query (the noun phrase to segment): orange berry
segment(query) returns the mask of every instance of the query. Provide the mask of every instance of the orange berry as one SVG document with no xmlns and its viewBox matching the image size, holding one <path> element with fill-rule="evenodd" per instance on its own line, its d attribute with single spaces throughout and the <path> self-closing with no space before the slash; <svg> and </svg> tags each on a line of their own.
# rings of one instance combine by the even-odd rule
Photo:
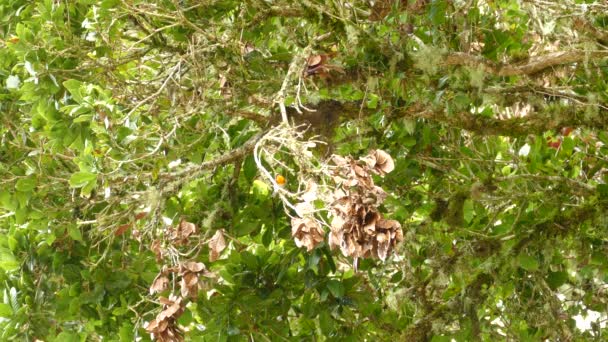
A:
<svg viewBox="0 0 608 342">
<path fill-rule="evenodd" d="M 276 174 L 275 180 L 277 183 L 278 184 L 282 186 L 286 183 L 286 181 L 285 177 L 279 174 L 277 176 Z"/>
</svg>

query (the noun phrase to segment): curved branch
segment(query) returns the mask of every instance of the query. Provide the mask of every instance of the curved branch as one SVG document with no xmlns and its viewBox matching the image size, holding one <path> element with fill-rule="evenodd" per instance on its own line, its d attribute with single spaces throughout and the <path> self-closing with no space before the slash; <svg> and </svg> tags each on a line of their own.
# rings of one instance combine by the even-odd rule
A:
<svg viewBox="0 0 608 342">
<path fill-rule="evenodd" d="M 570 51 L 562 51 L 530 58 L 530 60 L 523 64 L 514 65 L 508 64 L 497 64 L 483 57 L 472 55 L 466 53 L 458 52 L 448 54 L 443 65 L 452 66 L 467 66 L 471 67 L 482 68 L 485 72 L 499 76 L 505 76 L 528 75 L 537 73 L 551 67 L 585 61 L 595 59 L 600 59 L 608 57 L 608 51 L 593 51 L 574 50 Z"/>
</svg>

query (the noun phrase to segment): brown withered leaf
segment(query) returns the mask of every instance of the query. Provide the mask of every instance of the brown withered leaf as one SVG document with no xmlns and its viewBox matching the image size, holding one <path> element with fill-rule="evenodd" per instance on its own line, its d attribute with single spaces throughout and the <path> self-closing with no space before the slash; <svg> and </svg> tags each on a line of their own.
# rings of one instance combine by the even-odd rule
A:
<svg viewBox="0 0 608 342">
<path fill-rule="evenodd" d="M 120 225 L 116 230 L 114 233 L 115 236 L 119 236 L 124 234 L 132 225 L 132 223 L 125 223 L 127 224 Z"/>
<path fill-rule="evenodd" d="M 307 62 L 307 66 L 310 68 L 318 67 L 320 64 L 324 62 L 324 56 L 322 55 L 312 55 L 308 57 Z"/>
<path fill-rule="evenodd" d="M 336 166 L 340 167 L 345 166 L 349 163 L 350 159 L 337 155 L 333 155 L 332 158 L 332 160 Z"/>
<path fill-rule="evenodd" d="M 329 245 L 331 250 L 333 250 L 340 247 L 342 239 L 343 238 L 342 235 L 341 231 L 331 231 L 329 237 Z"/>
<path fill-rule="evenodd" d="M 308 180 L 305 191 L 304 192 L 301 196 L 302 200 L 305 202 L 309 203 L 315 201 L 318 197 L 318 184 L 312 180 Z"/>
<path fill-rule="evenodd" d="M 212 262 L 216 261 L 219 257 L 221 253 L 226 247 L 226 243 L 222 229 L 218 229 L 208 243 L 209 251 L 209 261 Z"/>
<path fill-rule="evenodd" d="M 187 297 L 187 296 L 195 298 L 197 295 L 199 278 L 197 274 L 189 272 L 182 276 L 182 278 L 180 281 L 180 290 L 183 297 Z"/>
<path fill-rule="evenodd" d="M 392 220 L 380 219 L 378 222 L 378 228 L 390 230 L 399 230 L 401 229 L 401 225 L 398 221 L 394 220 Z"/>
<path fill-rule="evenodd" d="M 376 240 L 378 245 L 377 254 L 378 257 L 383 261 L 385 261 L 388 254 L 389 249 L 390 245 L 390 240 L 388 235 L 383 233 L 378 233 L 376 236 Z"/>
<path fill-rule="evenodd" d="M 293 218 L 291 224 L 292 222 L 292 235 L 296 244 L 296 246 L 300 247 L 305 246 L 309 252 L 316 247 L 320 243 L 324 240 L 325 233 L 319 223 L 313 219 L 309 218 Z"/>
<path fill-rule="evenodd" d="M 181 307 L 180 303 L 176 302 L 169 306 L 165 309 L 159 314 L 158 319 L 163 320 L 166 318 L 172 318 L 179 315 L 175 315 L 180 311 Z"/>
<path fill-rule="evenodd" d="M 374 234 L 377 222 L 380 217 L 378 213 L 374 211 L 369 211 L 371 212 L 368 212 L 363 223 L 362 227 L 364 232 L 370 235 Z"/>
<path fill-rule="evenodd" d="M 164 331 L 167 327 L 168 326 L 168 322 L 166 320 L 162 320 L 160 321 L 156 319 L 152 319 L 148 324 L 145 329 L 149 332 L 154 333 L 160 333 Z"/>
<path fill-rule="evenodd" d="M 381 174 L 385 174 L 389 173 L 393 171 L 395 167 L 394 162 L 392 158 L 389 154 L 382 150 L 377 150 L 372 154 L 374 154 L 376 161 L 376 165 L 373 167 Z"/>
<path fill-rule="evenodd" d="M 157 261 L 160 261 L 162 259 L 163 255 L 161 248 L 161 241 L 159 240 L 155 240 L 151 243 L 150 250 L 155 254 Z"/>
<path fill-rule="evenodd" d="M 182 219 L 178 227 L 178 238 L 181 239 L 185 239 L 189 237 L 191 235 L 196 232 L 196 226 L 194 223 L 188 222 Z"/>
<path fill-rule="evenodd" d="M 152 284 L 149 290 L 150 294 L 159 293 L 165 291 L 168 287 L 169 283 L 169 279 L 165 275 L 159 274 L 155 279 Z"/>
<path fill-rule="evenodd" d="M 171 305 L 175 302 L 173 300 L 162 296 L 159 296 L 159 302 L 164 305 Z"/>
<path fill-rule="evenodd" d="M 135 221 L 140 220 L 147 216 L 147 212 L 140 212 L 135 215 Z"/>
<path fill-rule="evenodd" d="M 182 264 L 182 274 L 185 273 L 185 270 L 196 273 L 200 272 L 206 269 L 205 265 L 204 264 L 200 262 L 191 261 L 187 261 L 183 263 Z"/>
<path fill-rule="evenodd" d="M 163 297 L 159 297 L 159 299 L 164 305 L 164 310 L 155 318 L 159 321 L 162 321 L 168 318 L 172 318 L 177 319 L 183 312 L 182 297 L 178 297 L 173 295 L 171 295 L 168 299 Z"/>
</svg>

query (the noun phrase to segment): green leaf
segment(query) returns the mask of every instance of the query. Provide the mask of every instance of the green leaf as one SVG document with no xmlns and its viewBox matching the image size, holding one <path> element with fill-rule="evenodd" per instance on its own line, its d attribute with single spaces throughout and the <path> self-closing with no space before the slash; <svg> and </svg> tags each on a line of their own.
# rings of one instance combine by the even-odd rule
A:
<svg viewBox="0 0 608 342">
<path fill-rule="evenodd" d="M 539 263 L 537 259 L 536 258 L 529 255 L 520 255 L 518 259 L 519 262 L 519 266 L 528 271 L 537 271 L 539 268 Z"/>
<path fill-rule="evenodd" d="M 0 304 L 0 317 L 9 318 L 10 318 L 13 316 L 14 312 L 12 308 L 9 304 L 1 303 Z"/>
<path fill-rule="evenodd" d="M 319 313 L 319 325 L 323 334 L 326 336 L 330 336 L 330 335 L 334 330 L 334 321 L 330 313 L 326 310 L 324 310 Z"/>
<path fill-rule="evenodd" d="M 597 187 L 597 191 L 599 195 L 599 197 L 604 199 L 608 198 L 608 184 L 598 184 Z"/>
<path fill-rule="evenodd" d="M 259 229 L 261 225 L 260 222 L 252 221 L 245 220 L 238 223 L 234 226 L 234 231 L 236 236 L 239 237 L 247 235 Z"/>
<path fill-rule="evenodd" d="M 257 173 L 257 166 L 254 159 L 253 155 L 249 155 L 244 161 L 243 166 L 243 172 L 246 179 L 250 182 L 253 180 Z"/>
<path fill-rule="evenodd" d="M 16 190 L 23 192 L 29 192 L 35 189 L 36 185 L 36 180 L 32 178 L 21 178 L 16 182 L 15 186 Z"/>
<path fill-rule="evenodd" d="M 343 285 L 340 281 L 332 279 L 327 282 L 327 287 L 331 294 L 336 298 L 342 298 L 344 295 L 344 289 Z"/>
<path fill-rule="evenodd" d="M 7 239 L 7 242 L 10 250 L 14 252 L 16 249 L 18 245 L 18 242 L 16 238 L 15 240 L 15 237 L 11 235 L 9 235 Z"/>
<path fill-rule="evenodd" d="M 90 183 L 96 182 L 97 178 L 97 174 L 92 173 L 90 172 L 83 171 L 75 173 L 70 177 L 70 178 L 69 182 L 70 186 L 76 188 L 80 188 L 85 186 Z"/>
<path fill-rule="evenodd" d="M 83 99 L 80 89 L 82 82 L 72 79 L 66 81 L 64 81 L 63 84 L 65 88 L 69 91 L 72 96 L 72 97 L 76 102 L 80 103 L 84 102 Z"/>
<path fill-rule="evenodd" d="M 70 332 L 64 331 L 59 334 L 58 334 L 54 340 L 56 342 L 81 342 L 80 336 L 78 334 Z"/>
<path fill-rule="evenodd" d="M 17 203 L 13 199 L 10 192 L 6 189 L 2 191 L 0 191 L 0 207 L 1 207 L 8 210 L 13 211 L 17 209 Z"/>
<path fill-rule="evenodd" d="M 0 268 L 1 268 L 7 271 L 13 271 L 19 268 L 20 263 L 17 260 L 13 254 L 8 248 L 4 247 L 0 247 Z"/>
<path fill-rule="evenodd" d="M 119 338 L 121 342 L 127 342 L 134 341 L 134 326 L 128 323 L 123 323 L 120 328 L 119 331 Z"/>
<path fill-rule="evenodd" d="M 370 94 L 366 104 L 368 109 L 376 109 L 378 105 L 379 98 L 378 96 L 374 94 Z"/>
<path fill-rule="evenodd" d="M 546 279 L 547 283 L 551 289 L 555 290 L 556 289 L 567 282 L 568 278 L 568 276 L 567 272 L 561 271 L 557 271 L 559 272 L 550 272 L 547 277 Z"/>
<path fill-rule="evenodd" d="M 73 240 L 82 242 L 83 241 L 82 234 L 79 227 L 75 225 L 73 225 L 68 228 L 68 233 L 69 235 Z"/>
<path fill-rule="evenodd" d="M 474 207 L 473 206 L 473 202 L 471 199 L 467 199 L 464 203 L 463 208 L 463 216 L 466 222 L 469 223 L 471 222 L 475 215 Z"/>
<path fill-rule="evenodd" d="M 264 182 L 260 180 L 254 180 L 254 181 L 251 188 L 251 192 L 254 197 L 260 200 L 266 199 L 269 196 L 270 192 L 270 187 Z"/>
</svg>

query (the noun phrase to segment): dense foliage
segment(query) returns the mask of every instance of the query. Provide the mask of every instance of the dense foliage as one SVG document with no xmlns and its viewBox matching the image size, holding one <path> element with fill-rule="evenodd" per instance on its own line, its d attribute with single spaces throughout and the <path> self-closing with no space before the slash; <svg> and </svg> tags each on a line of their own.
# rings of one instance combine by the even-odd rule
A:
<svg viewBox="0 0 608 342">
<path fill-rule="evenodd" d="M 604 0 L 502 0 L 318 1 L 251 0 L 243 1 L 136 0 L 0 1 L 0 256 L 0 340 L 86 341 L 179 340 L 371 340 L 375 341 L 562 340 L 606 339 L 608 293 L 608 6 Z"/>
</svg>

